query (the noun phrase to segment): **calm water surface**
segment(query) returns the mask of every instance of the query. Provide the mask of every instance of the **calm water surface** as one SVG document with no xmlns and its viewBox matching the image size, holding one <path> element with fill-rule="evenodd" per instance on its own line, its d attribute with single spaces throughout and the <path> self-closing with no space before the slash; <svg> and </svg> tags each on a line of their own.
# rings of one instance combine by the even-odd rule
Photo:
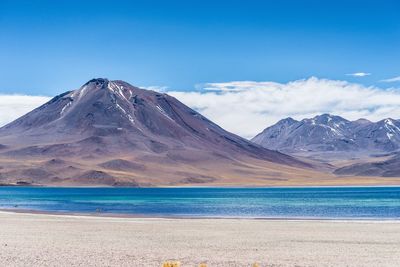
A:
<svg viewBox="0 0 400 267">
<path fill-rule="evenodd" d="M 15 209 L 53 212 L 94 213 L 135 214 L 147 216 L 184 217 L 232 217 L 255 218 L 311 218 L 342 219 L 400 219 L 400 187 L 373 187 L 285 188 L 56 188 L 24 187 L 0 187 L 0 209 Z"/>
</svg>

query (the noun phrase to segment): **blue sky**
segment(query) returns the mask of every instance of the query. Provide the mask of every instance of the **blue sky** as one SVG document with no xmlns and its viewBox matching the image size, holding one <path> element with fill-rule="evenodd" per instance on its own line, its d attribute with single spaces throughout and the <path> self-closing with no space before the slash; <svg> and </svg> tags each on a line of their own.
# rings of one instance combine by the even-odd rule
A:
<svg viewBox="0 0 400 267">
<path fill-rule="evenodd" d="M 323 113 L 332 113 L 352 120 L 366 118 L 375 121 L 389 117 L 400 119 L 400 1 L 396 0 L 328 0 L 230 1 L 188 0 L 184 1 L 64 0 L 0 0 L 0 127 L 49 100 L 51 96 L 79 87 L 91 78 L 100 77 L 124 80 L 140 87 L 166 88 L 169 93 L 226 129 L 249 139 L 268 126 L 285 117 L 300 119 Z"/>
<path fill-rule="evenodd" d="M 379 83 L 380 80 L 400 76 L 400 2 L 388 0 L 374 1 L 314 1 L 310 0 L 298 1 L 207 1 L 108 1 L 44 0 L 38 1 L 0 0 L 0 93 L 7 94 L 52 95 L 76 88 L 93 77 L 107 77 L 111 79 L 121 79 L 140 86 L 166 86 L 174 90 L 194 90 L 196 84 L 246 80 L 255 81 L 272 81 L 284 83 L 312 76 L 356 82 L 366 85 L 393 86 L 388 84 Z M 365 72 L 372 74 L 364 77 L 354 77 L 345 75 L 353 72 Z"/>
</svg>

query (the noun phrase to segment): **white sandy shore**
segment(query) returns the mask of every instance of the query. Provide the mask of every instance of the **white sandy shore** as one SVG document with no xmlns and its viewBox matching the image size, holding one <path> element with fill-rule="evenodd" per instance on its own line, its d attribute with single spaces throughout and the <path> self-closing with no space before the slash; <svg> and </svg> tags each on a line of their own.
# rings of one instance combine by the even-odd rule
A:
<svg viewBox="0 0 400 267">
<path fill-rule="evenodd" d="M 262 266 L 399 266 L 400 258 L 400 222 L 321 221 L 247 220 L 233 219 L 179 219 L 117 218 L 81 216 L 52 215 L 0 212 L 0 266 L 154 266 L 160 267 L 163 261 L 171 259 L 178 260 L 185 266 L 196 266 L 203 261 L 210 266 L 248 266 L 257 261 Z"/>
</svg>

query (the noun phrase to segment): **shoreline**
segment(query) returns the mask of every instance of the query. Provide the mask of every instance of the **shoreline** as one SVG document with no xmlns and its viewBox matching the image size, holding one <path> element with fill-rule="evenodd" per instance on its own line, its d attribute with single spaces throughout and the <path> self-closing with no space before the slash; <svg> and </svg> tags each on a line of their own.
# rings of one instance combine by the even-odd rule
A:
<svg viewBox="0 0 400 267">
<path fill-rule="evenodd" d="M 392 188 L 400 187 L 400 183 L 398 184 L 361 184 L 357 185 L 350 184 L 318 185 L 259 185 L 261 186 L 253 185 L 242 185 L 238 186 L 234 185 L 210 185 L 200 186 L 188 185 L 166 186 L 138 187 L 113 186 L 93 185 L 94 186 L 85 185 L 79 186 L 81 185 L 51 185 L 31 184 L 27 185 L 7 184 L 0 184 L 0 188 L 4 188 L 8 187 L 13 188 L 68 188 L 77 189 L 81 188 L 85 189 L 103 189 L 101 188 L 113 189 L 169 189 L 173 188 L 180 189 L 180 188 L 185 189 L 202 189 L 200 188 L 207 189 L 252 189 L 275 188 L 280 189 L 303 188 L 367 188 L 383 188 L 385 187 Z"/>
<path fill-rule="evenodd" d="M 75 217 L 108 218 L 133 219 L 155 219 L 188 220 L 235 220 L 242 221 L 240 220 L 269 221 L 281 221 L 308 222 L 306 221 L 315 222 L 351 222 L 360 223 L 364 222 L 375 223 L 400 223 L 400 218 L 329 218 L 297 217 L 230 217 L 194 216 L 153 216 L 142 214 L 109 213 L 87 213 L 56 211 L 46 211 L 23 209 L 0 209 L 0 214 L 22 214 L 41 215 Z"/>
</svg>

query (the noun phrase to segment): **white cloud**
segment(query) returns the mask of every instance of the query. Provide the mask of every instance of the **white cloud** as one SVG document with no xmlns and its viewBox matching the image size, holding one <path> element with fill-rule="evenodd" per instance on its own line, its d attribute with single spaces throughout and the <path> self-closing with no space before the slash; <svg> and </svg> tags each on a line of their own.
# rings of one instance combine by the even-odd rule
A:
<svg viewBox="0 0 400 267">
<path fill-rule="evenodd" d="M 395 77 L 387 79 L 381 80 L 381 82 L 390 82 L 388 83 L 393 82 L 400 82 L 400 76 L 396 77 Z"/>
<path fill-rule="evenodd" d="M 356 72 L 356 73 L 345 74 L 348 76 L 359 77 L 363 77 L 371 75 L 371 73 L 360 72 Z"/>
<path fill-rule="evenodd" d="M 155 91 L 162 93 L 167 91 L 169 87 L 167 86 L 160 86 L 154 85 L 156 86 L 140 86 L 139 88 Z"/>
<path fill-rule="evenodd" d="M 250 138 L 281 119 L 289 116 L 298 119 L 314 116 L 323 113 L 329 113 L 339 115 L 351 120 L 355 120 L 359 118 L 365 118 L 374 121 L 389 117 L 400 119 L 400 88 L 383 89 L 376 87 L 368 87 L 358 84 L 344 81 L 313 78 L 299 80 L 286 83 L 243 81 L 237 81 L 222 83 L 210 83 L 202 85 L 203 90 L 190 92 L 168 91 L 170 95 L 174 96 L 187 105 L 195 109 L 224 128 L 239 135 Z M 4 125 L 21 116 L 48 101 L 50 97 L 19 95 L 0 95 L 0 126 Z"/>
<path fill-rule="evenodd" d="M 16 95 L 0 95 L 0 126 L 2 126 L 29 112 L 30 111 L 39 106 L 50 100 L 50 97 L 40 96 Z"/>
<path fill-rule="evenodd" d="M 187 105 L 195 109 L 224 128 L 239 135 L 249 138 L 281 119 L 289 116 L 298 119 L 314 116 L 323 113 L 330 113 L 342 116 L 353 121 L 359 118 L 365 118 L 375 121 L 389 117 L 400 118 L 400 89 L 383 89 L 375 87 L 368 87 L 358 84 L 345 81 L 312 78 L 300 80 L 287 83 L 244 81 L 238 81 L 222 83 L 211 83 L 203 85 L 206 90 L 195 92 L 186 92 L 170 91 L 169 94 L 174 96 Z"/>
</svg>

